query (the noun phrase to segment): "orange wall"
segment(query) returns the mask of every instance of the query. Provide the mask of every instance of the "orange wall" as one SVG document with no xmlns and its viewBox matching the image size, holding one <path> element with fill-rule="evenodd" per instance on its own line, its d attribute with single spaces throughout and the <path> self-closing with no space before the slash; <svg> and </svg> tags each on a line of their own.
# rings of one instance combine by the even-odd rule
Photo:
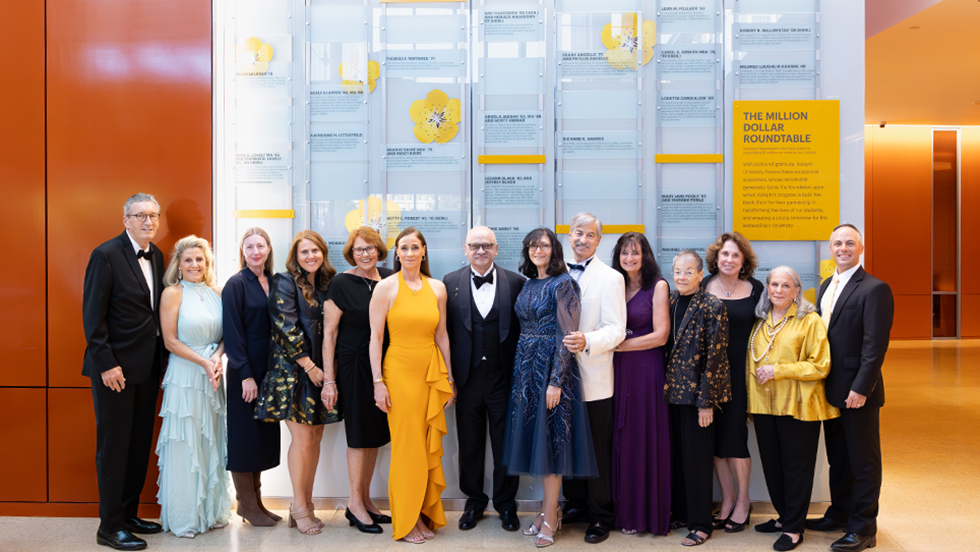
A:
<svg viewBox="0 0 980 552">
<path fill-rule="evenodd" d="M 865 131 L 866 165 L 866 265 L 873 274 L 890 284 L 895 295 L 896 311 L 892 337 L 899 339 L 927 339 L 931 338 L 932 284 L 930 253 L 932 249 L 932 127 L 924 126 L 867 126 Z M 961 246 L 960 250 L 961 274 L 961 337 L 980 337 L 980 260 L 963 246 L 971 243 L 971 237 L 980 235 L 980 127 L 962 127 L 960 135 L 961 188 Z"/>
<path fill-rule="evenodd" d="M 191 233 L 211 238 L 212 217 L 211 174 L 211 3 L 192 0 L 49 0 L 45 2 L 10 2 L 0 20 L 0 33 L 18 52 L 5 62 L 5 78 L 0 79 L 0 99 L 8 107 L 0 131 L 0 147 L 5 154 L 0 173 L 7 201 L 0 205 L 0 224 L 7 235 L 28 237 L 7 241 L 6 250 L 21 268 L 6 275 L 0 291 L 0 359 L 0 402 L 14 412 L 31 412 L 32 416 L 6 416 L 0 423 L 0 441 L 10 444 L 0 455 L 0 473 L 19 475 L 0 487 L 0 515 L 97 515 L 94 418 L 89 380 L 80 375 L 85 340 L 81 324 L 82 280 L 91 249 L 122 232 L 122 203 L 135 192 L 150 192 L 159 199 L 164 216 L 156 242 L 167 253 L 177 239 Z M 156 461 L 152 457 L 143 502 L 155 503 Z"/>
</svg>

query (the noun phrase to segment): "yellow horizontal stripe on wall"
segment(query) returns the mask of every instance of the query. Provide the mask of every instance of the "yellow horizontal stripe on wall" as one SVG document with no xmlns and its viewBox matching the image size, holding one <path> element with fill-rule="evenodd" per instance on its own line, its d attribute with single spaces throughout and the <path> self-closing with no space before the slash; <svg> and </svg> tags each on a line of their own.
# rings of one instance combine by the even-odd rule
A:
<svg viewBox="0 0 980 552">
<path fill-rule="evenodd" d="M 603 224 L 603 234 L 621 234 L 629 232 L 645 233 L 645 225 L 641 224 Z M 568 234 L 570 231 L 570 225 L 557 225 L 555 229 L 556 234 Z"/>
<path fill-rule="evenodd" d="M 233 213 L 233 217 L 237 219 L 249 218 L 264 219 L 291 219 L 295 217 L 294 210 L 235 210 Z"/>
<path fill-rule="evenodd" d="M 723 154 L 657 154 L 655 157 L 655 163 L 723 163 Z"/>
<path fill-rule="evenodd" d="M 546 161 L 546 155 L 479 155 L 478 160 L 479 164 L 544 164 Z"/>
</svg>

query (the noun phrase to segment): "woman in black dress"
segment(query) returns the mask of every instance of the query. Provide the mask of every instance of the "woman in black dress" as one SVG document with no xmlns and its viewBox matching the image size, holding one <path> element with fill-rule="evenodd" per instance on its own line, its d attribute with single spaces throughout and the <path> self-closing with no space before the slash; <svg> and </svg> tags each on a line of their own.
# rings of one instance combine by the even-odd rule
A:
<svg viewBox="0 0 980 552">
<path fill-rule="evenodd" d="M 379 448 L 390 441 L 387 415 L 374 405 L 374 389 L 369 354 L 370 329 L 369 306 L 376 283 L 392 274 L 392 270 L 376 265 L 387 257 L 387 249 L 378 231 L 362 226 L 352 230 L 342 252 L 344 257 L 354 268 L 332 278 L 324 309 L 324 333 L 323 350 L 325 381 L 320 398 L 328 410 L 336 407 L 345 419 L 347 443 L 347 459 L 350 487 L 350 501 L 345 515 L 351 525 L 366 533 L 382 533 L 379 523 L 391 523 L 391 517 L 382 514 L 370 500 L 370 487 Z"/>
<path fill-rule="evenodd" d="M 727 351 L 731 373 L 732 400 L 717 413 L 714 467 L 722 493 L 721 509 L 714 520 L 714 528 L 731 533 L 743 531 L 747 524 L 751 510 L 749 491 L 751 464 L 748 447 L 747 406 L 745 368 L 749 339 L 755 320 L 755 309 L 763 290 L 763 284 L 752 277 L 757 266 L 757 258 L 749 241 L 737 232 L 721 234 L 706 250 L 707 269 L 712 274 L 704 283 L 705 291 L 721 300 L 727 311 L 729 322 L 729 342 Z"/>
<path fill-rule="evenodd" d="M 289 524 L 305 535 L 319 534 L 324 524 L 315 516 L 312 495 L 324 425 L 340 421 L 337 411 L 326 409 L 319 399 L 324 375 L 322 369 L 323 311 L 322 307 L 327 288 L 336 271 L 329 263 L 327 246 L 319 234 L 310 230 L 301 230 L 294 238 L 286 262 L 287 272 L 275 274 L 271 282 L 268 306 L 272 321 L 272 342 L 270 347 L 268 372 L 259 390 L 255 415 L 257 419 L 273 422 L 284 420 L 291 437 L 287 458 L 293 494 Z"/>
<path fill-rule="evenodd" d="M 262 228 L 254 227 L 246 230 L 240 243 L 239 254 L 240 271 L 228 279 L 222 293 L 224 342 L 229 368 L 226 378 L 227 400 L 227 436 L 228 440 L 226 469 L 231 473 L 236 489 L 238 504 L 237 513 L 254 526 L 272 526 L 282 518 L 264 507 L 261 501 L 260 486 L 261 472 L 278 466 L 280 462 L 280 428 L 278 423 L 267 423 L 256 420 L 254 416 L 254 401 L 266 373 L 271 330 L 268 309 L 269 282 L 274 270 L 272 246 L 268 235 Z"/>
</svg>

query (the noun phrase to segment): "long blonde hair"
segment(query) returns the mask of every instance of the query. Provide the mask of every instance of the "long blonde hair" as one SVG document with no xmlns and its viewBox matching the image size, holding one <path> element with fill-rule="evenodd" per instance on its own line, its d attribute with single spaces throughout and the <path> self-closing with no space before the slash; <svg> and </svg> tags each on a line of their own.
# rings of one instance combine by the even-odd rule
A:
<svg viewBox="0 0 980 552">
<path fill-rule="evenodd" d="M 274 274 L 273 247 L 269 236 L 265 230 L 259 227 L 249 227 L 245 232 L 241 238 L 238 250 L 239 262 L 239 266 L 240 270 L 246 268 L 248 264 L 243 252 L 244 241 L 251 236 L 258 235 L 264 239 L 269 250 L 268 256 L 263 269 L 270 274 Z"/>
<path fill-rule="evenodd" d="M 215 286 L 216 280 L 214 269 L 214 265 L 213 254 L 208 242 L 204 239 L 192 234 L 177 241 L 172 252 L 169 264 L 163 279 L 164 286 L 169 286 L 177 284 L 182 278 L 179 268 L 180 260 L 183 253 L 188 249 L 197 248 L 203 252 L 207 265 L 204 274 L 204 283 L 211 287 Z"/>
</svg>

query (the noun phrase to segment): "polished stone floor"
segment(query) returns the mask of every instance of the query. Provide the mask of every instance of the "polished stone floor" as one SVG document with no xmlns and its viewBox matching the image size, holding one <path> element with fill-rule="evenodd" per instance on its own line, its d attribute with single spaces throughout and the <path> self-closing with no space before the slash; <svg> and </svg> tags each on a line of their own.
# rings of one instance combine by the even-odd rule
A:
<svg viewBox="0 0 980 552">
<path fill-rule="evenodd" d="M 980 479 L 980 341 L 893 342 L 885 365 L 886 405 L 882 412 L 884 472 L 877 552 L 903 551 L 914 552 L 980 550 L 980 531 L 973 506 Z M 281 524 L 267 530 L 244 525 L 238 517 L 227 527 L 187 540 L 164 534 L 149 536 L 150 550 L 203 552 L 236 550 L 317 551 L 330 549 L 363 550 L 408 549 L 410 544 L 392 541 L 386 528 L 386 535 L 364 535 L 349 527 L 341 511 L 318 511 L 327 526 L 320 536 L 303 536 Z M 108 550 L 95 544 L 96 518 L 28 518 L 0 517 L 0 552 Z M 495 518 L 485 518 L 476 529 L 464 533 L 455 528 L 459 512 L 449 512 L 450 523 L 424 549 L 533 549 L 529 537 L 502 531 Z M 584 525 L 574 525 L 559 531 L 556 549 L 680 549 L 683 530 L 666 537 L 613 535 L 604 545 L 590 545 L 583 543 Z M 737 535 L 718 532 L 700 548 L 705 551 L 770 550 L 775 537 L 748 530 Z M 826 550 L 839 534 L 810 532 L 797 550 Z M 752 522 L 760 523 L 769 519 L 764 505 L 757 505 Z M 530 521 L 530 514 L 522 513 L 522 521 Z M 813 505 L 812 511 L 822 510 L 822 505 Z"/>
</svg>

